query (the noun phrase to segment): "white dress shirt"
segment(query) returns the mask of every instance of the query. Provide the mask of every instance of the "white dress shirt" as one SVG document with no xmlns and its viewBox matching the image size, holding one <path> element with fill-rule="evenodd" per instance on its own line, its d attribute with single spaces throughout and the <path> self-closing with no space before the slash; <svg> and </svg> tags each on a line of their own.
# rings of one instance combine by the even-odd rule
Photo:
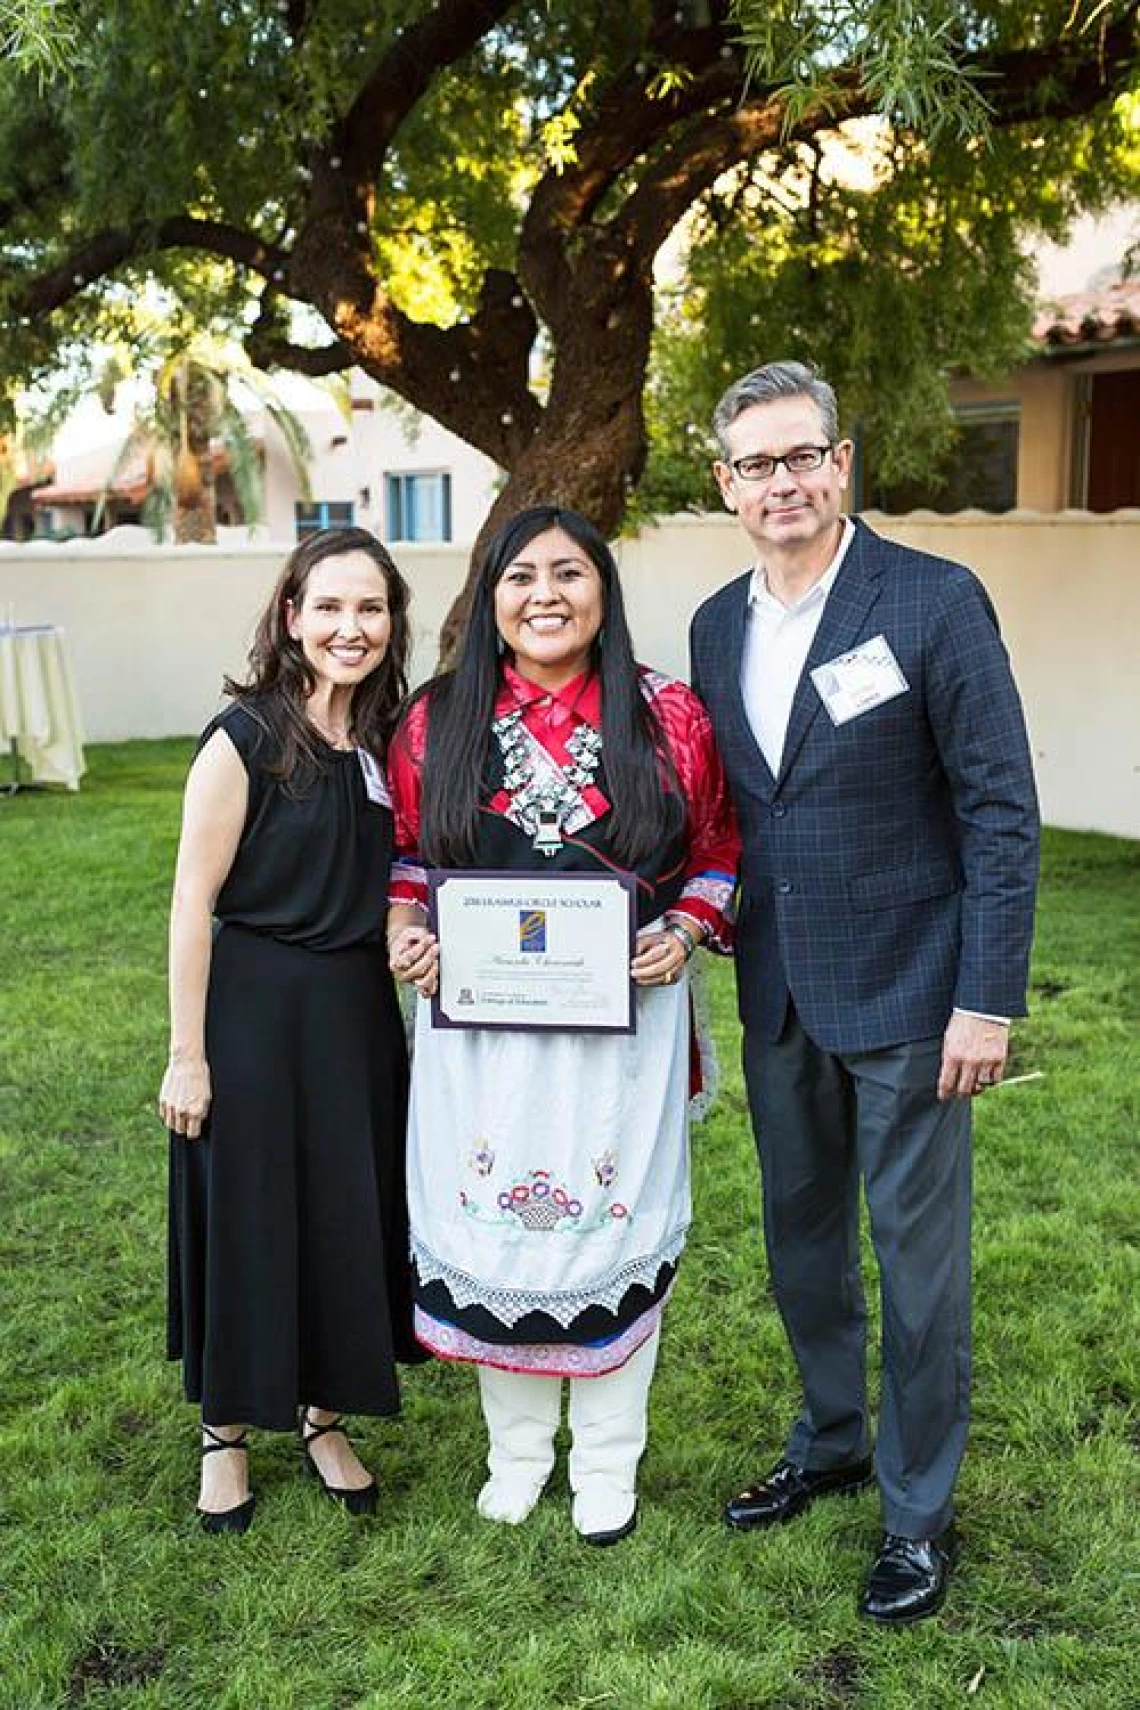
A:
<svg viewBox="0 0 1140 1710">
<path fill-rule="evenodd" d="M 757 563 L 752 574 L 741 671 L 741 687 L 747 718 L 762 752 L 774 775 L 778 774 L 794 695 L 826 603 L 855 532 L 850 520 L 844 519 L 841 538 L 835 555 L 819 580 L 794 605 L 784 605 L 770 590 L 764 568 Z"/>
</svg>

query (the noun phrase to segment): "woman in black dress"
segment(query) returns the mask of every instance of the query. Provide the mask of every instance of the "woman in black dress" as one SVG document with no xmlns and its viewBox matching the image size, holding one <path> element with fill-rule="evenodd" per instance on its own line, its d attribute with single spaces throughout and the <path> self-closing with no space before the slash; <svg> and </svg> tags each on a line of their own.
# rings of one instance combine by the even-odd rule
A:
<svg viewBox="0 0 1140 1710">
<path fill-rule="evenodd" d="M 399 1410 L 395 1358 L 416 1357 L 411 1334 L 403 1157 L 407 1078 L 404 1035 L 383 945 L 392 818 L 383 767 L 391 725 L 405 688 L 407 588 L 383 546 L 364 529 L 315 534 L 293 550 L 257 628 L 247 683 L 225 683 L 233 702 L 207 727 L 187 782 L 170 931 L 171 1048 L 159 1108 L 171 1134 L 168 1356 L 182 1359 L 186 1395 L 202 1407 L 202 1476 L 198 1510 L 206 1531 L 245 1531 L 252 1516 L 246 1429 L 299 1430 L 307 1462 L 326 1492 L 354 1514 L 374 1511 L 377 1487 L 339 1427 L 343 1411 L 387 1416 Z"/>
</svg>

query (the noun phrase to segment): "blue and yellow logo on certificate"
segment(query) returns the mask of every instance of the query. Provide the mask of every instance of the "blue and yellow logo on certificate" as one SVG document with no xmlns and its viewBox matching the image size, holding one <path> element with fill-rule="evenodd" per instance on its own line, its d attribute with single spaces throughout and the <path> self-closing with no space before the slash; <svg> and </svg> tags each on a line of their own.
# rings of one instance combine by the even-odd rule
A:
<svg viewBox="0 0 1140 1710">
<path fill-rule="evenodd" d="M 546 926 L 547 916 L 545 910 L 519 910 L 519 948 L 524 953 L 544 953 L 547 947 L 546 940 Z"/>
</svg>

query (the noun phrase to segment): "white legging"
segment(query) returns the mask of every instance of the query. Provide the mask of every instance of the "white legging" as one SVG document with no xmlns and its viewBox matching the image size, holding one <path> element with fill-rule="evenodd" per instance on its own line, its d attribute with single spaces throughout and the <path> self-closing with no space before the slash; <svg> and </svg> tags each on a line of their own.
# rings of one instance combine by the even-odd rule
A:
<svg viewBox="0 0 1140 1710">
<path fill-rule="evenodd" d="M 573 1437 L 568 1466 L 571 1489 L 577 1494 L 594 1482 L 632 1494 L 647 1435 L 649 1392 L 656 1362 L 660 1335 L 659 1324 L 648 1339 L 620 1368 L 600 1376 L 569 1379 L 569 1421 Z M 481 1402 L 489 1436 L 488 1468 L 495 1481 L 541 1488 L 554 1465 L 554 1438 L 559 1421 L 563 1379 L 510 1372 L 481 1364 L 478 1369 Z"/>
</svg>

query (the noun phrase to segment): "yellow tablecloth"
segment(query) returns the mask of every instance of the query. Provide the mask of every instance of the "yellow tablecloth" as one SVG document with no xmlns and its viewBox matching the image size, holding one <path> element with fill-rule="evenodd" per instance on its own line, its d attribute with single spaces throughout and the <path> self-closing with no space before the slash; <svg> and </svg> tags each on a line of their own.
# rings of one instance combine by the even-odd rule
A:
<svg viewBox="0 0 1140 1710">
<path fill-rule="evenodd" d="M 75 791 L 86 768 L 83 752 L 83 732 L 64 632 L 53 625 L 0 628 L 0 763 L 13 742 L 36 783 L 60 783 Z"/>
</svg>

